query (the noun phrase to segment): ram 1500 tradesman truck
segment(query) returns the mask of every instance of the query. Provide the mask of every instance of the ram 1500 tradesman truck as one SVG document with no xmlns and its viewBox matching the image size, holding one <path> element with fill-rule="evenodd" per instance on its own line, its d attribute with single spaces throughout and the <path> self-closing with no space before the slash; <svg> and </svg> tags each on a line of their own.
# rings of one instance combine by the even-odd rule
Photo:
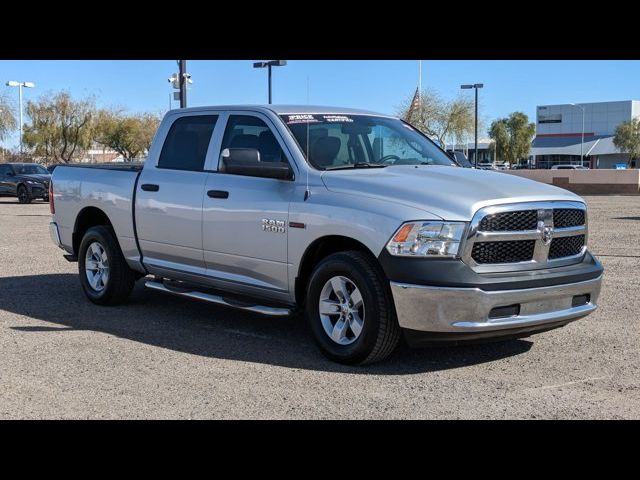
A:
<svg viewBox="0 0 640 480">
<path fill-rule="evenodd" d="M 90 301 L 103 306 L 125 301 L 137 280 L 145 276 L 148 288 L 274 316 L 303 311 L 318 346 L 329 358 L 342 363 L 369 363 L 387 357 L 403 335 L 411 346 L 437 342 L 521 337 L 562 326 L 596 310 L 603 268 L 587 249 L 587 211 L 583 199 L 565 190 L 503 173 L 460 168 L 448 155 L 412 126 L 388 115 L 341 108 L 271 105 L 202 107 L 169 111 L 158 129 L 143 167 L 101 168 L 59 166 L 51 182 L 52 238 L 71 261 L 78 261 L 80 282 Z"/>
</svg>

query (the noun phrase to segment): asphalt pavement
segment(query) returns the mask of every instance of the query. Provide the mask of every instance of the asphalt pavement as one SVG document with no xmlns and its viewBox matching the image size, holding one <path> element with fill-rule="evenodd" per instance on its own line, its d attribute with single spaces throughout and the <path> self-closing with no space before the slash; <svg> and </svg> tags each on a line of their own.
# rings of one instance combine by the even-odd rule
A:
<svg viewBox="0 0 640 480">
<path fill-rule="evenodd" d="M 566 327 L 524 339 L 480 345 L 412 350 L 402 347 L 384 363 L 363 367 L 347 367 L 330 362 L 320 355 L 303 323 L 294 318 L 274 319 L 146 290 L 140 282 L 128 304 L 116 307 L 95 307 L 84 297 L 77 276 L 77 264 L 68 263 L 50 240 L 47 227 L 50 217 L 47 203 L 21 205 L 14 199 L 0 197 L 0 418 L 94 419 L 163 418 L 375 419 L 524 418 L 640 418 L 640 197 L 634 196 L 588 196 L 590 228 L 589 246 L 606 267 L 599 311 Z"/>
</svg>

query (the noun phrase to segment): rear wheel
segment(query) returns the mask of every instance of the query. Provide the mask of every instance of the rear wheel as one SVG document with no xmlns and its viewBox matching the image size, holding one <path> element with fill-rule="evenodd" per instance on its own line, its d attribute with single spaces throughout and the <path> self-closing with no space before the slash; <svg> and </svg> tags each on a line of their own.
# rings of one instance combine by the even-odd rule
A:
<svg viewBox="0 0 640 480">
<path fill-rule="evenodd" d="M 397 345 L 400 337 L 400 329 L 397 322 L 389 290 L 384 277 L 373 259 L 360 251 L 349 251 L 334 254 L 324 259 L 316 268 L 312 274 L 307 291 L 306 306 L 307 319 L 317 344 L 326 357 L 338 362 L 348 364 L 364 364 L 373 363 L 384 359 L 391 354 Z"/>
<path fill-rule="evenodd" d="M 29 204 L 31 201 L 31 197 L 27 189 L 24 185 L 20 185 L 18 188 L 17 193 L 17 197 L 19 201 L 19 203 L 24 204 Z"/>
<path fill-rule="evenodd" d="M 114 305 L 122 302 L 128 298 L 134 286 L 136 279 L 136 274 L 128 266 L 121 251 L 112 228 L 108 226 L 97 226 L 89 229 L 85 234 L 81 242 L 78 254 L 79 275 L 83 289 L 88 298 L 94 303 L 102 305 Z"/>
</svg>

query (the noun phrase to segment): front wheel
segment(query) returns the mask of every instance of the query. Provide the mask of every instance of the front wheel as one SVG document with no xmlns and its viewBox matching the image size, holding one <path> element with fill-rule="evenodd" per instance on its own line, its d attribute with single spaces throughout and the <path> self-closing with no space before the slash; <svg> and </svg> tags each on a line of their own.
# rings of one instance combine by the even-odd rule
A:
<svg viewBox="0 0 640 480">
<path fill-rule="evenodd" d="M 31 201 L 31 197 L 27 189 L 24 185 L 20 185 L 18 188 L 17 193 L 17 197 L 19 201 L 19 203 L 24 204 L 29 204 Z"/>
<path fill-rule="evenodd" d="M 100 305 L 114 305 L 122 302 L 128 298 L 134 286 L 136 279 L 136 274 L 128 266 L 121 251 L 112 228 L 108 226 L 96 226 L 89 229 L 85 234 L 81 242 L 78 254 L 78 262 L 80 279 L 84 291 L 89 300 Z"/>
<path fill-rule="evenodd" d="M 373 363 L 384 359 L 391 354 L 397 345 L 400 337 L 400 331 L 388 286 L 384 277 L 373 259 L 359 251 L 348 251 L 334 254 L 327 257 L 316 267 L 309 282 L 306 301 L 307 318 L 316 342 L 325 356 L 335 361 L 346 364 L 364 364 Z"/>
</svg>

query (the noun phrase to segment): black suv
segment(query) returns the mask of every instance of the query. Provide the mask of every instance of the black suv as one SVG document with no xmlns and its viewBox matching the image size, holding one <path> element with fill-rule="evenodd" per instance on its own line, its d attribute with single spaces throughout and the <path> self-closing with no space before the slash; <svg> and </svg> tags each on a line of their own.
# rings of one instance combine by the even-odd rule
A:
<svg viewBox="0 0 640 480">
<path fill-rule="evenodd" d="M 49 185 L 51 178 L 50 174 L 43 166 L 33 163 L 7 163 L 5 164 L 0 164 L 0 196 L 16 196 L 21 204 L 25 204 L 30 203 L 33 199 L 40 198 L 48 202 Z"/>
</svg>

